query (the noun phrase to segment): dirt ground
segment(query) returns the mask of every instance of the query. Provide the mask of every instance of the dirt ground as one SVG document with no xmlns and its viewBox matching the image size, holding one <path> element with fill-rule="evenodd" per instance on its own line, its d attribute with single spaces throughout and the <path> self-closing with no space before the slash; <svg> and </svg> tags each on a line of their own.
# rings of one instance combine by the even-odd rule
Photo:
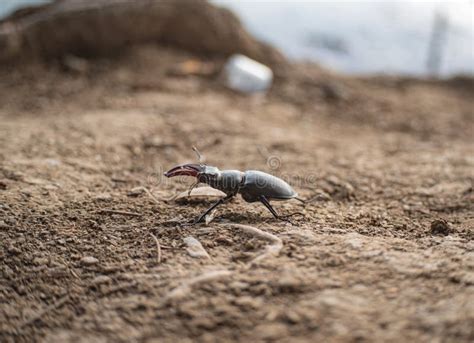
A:
<svg viewBox="0 0 474 343">
<path fill-rule="evenodd" d="M 372 341 L 463 342 L 474 341 L 474 299 L 473 80 L 459 78 L 444 82 L 388 77 L 352 78 L 334 74 L 311 65 L 295 65 L 279 75 L 269 95 L 249 98 L 224 89 L 216 77 L 177 74 L 175 65 L 192 57 L 182 52 L 147 46 L 114 61 L 76 61 L 48 66 L 31 66 L 0 72 L 0 336 L 2 341 L 94 342 L 113 341 L 180 342 L 260 342 Z M 279 213 L 303 212 L 289 223 L 274 220 L 262 205 L 245 203 L 241 197 L 218 209 L 213 223 L 186 228 L 178 224 L 201 213 L 212 200 L 178 203 L 167 199 L 187 189 L 193 181 L 185 178 L 164 180 L 161 173 L 176 164 L 196 161 L 191 146 L 197 146 L 209 164 L 222 168 L 259 169 L 286 178 L 307 202 L 306 206 L 296 201 L 273 203 Z M 231 223 L 246 224 L 279 237 L 284 245 L 278 255 L 256 260 L 271 243 L 237 229 Z M 190 235 L 200 241 L 210 258 L 193 258 L 182 240 Z M 155 236 L 161 246 L 161 261 L 156 244 Z M 212 67 L 223 62 L 210 60 Z"/>
</svg>

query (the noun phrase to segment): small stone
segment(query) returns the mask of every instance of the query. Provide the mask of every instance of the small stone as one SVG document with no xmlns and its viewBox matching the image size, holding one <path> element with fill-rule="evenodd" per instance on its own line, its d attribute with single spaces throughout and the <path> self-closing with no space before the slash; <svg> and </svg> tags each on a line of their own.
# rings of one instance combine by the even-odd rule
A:
<svg viewBox="0 0 474 343">
<path fill-rule="evenodd" d="M 62 163 L 59 160 L 55 159 L 46 159 L 45 162 L 49 167 L 56 167 L 60 165 Z"/>
<path fill-rule="evenodd" d="M 127 194 L 129 196 L 135 197 L 140 195 L 144 193 L 145 191 L 145 189 L 144 188 L 140 186 L 141 187 L 136 187 L 131 189 Z"/>
<path fill-rule="evenodd" d="M 204 186 L 206 187 L 201 187 L 193 188 L 190 192 L 188 191 L 183 192 L 177 195 L 175 199 L 178 202 L 192 199 L 194 200 L 198 200 L 215 199 L 222 198 L 226 196 L 226 194 L 219 190 L 210 187 Z"/>
<path fill-rule="evenodd" d="M 13 255 L 17 255 L 21 254 L 21 250 L 20 249 L 16 247 L 11 245 L 12 246 L 9 246 L 8 250 L 7 250 L 9 254 Z"/>
<path fill-rule="evenodd" d="M 105 275 L 99 275 L 91 281 L 91 285 L 95 286 L 108 283 L 111 282 L 112 279 L 109 277 Z"/>
<path fill-rule="evenodd" d="M 201 329 L 207 330 L 211 330 L 216 327 L 216 323 L 215 322 L 212 318 L 208 317 L 196 317 L 198 318 L 192 319 L 191 323 L 192 325 Z"/>
<path fill-rule="evenodd" d="M 112 196 L 108 193 L 102 193 L 95 196 L 96 201 L 97 200 L 102 201 L 107 201 L 112 199 Z"/>
<path fill-rule="evenodd" d="M 351 248 L 355 250 L 360 250 L 363 246 L 363 240 L 359 237 L 361 237 L 361 235 L 355 234 L 349 234 L 345 241 L 346 245 Z"/>
<path fill-rule="evenodd" d="M 18 285 L 16 286 L 15 287 L 15 288 L 17 292 L 19 295 L 23 295 L 27 294 L 27 289 L 22 285 Z"/>
<path fill-rule="evenodd" d="M 234 243 L 229 238 L 222 236 L 220 236 L 215 239 L 215 242 L 221 245 L 231 246 Z"/>
<path fill-rule="evenodd" d="M 298 279 L 290 275 L 285 275 L 287 276 L 282 276 L 277 282 L 276 284 L 278 288 L 281 292 L 286 292 L 290 293 L 299 292 L 304 286 L 304 284 Z"/>
<path fill-rule="evenodd" d="M 190 256 L 196 258 L 210 258 L 210 257 L 199 241 L 195 238 L 191 236 L 188 236 L 183 239 L 184 242 L 187 246 L 187 251 Z"/>
<path fill-rule="evenodd" d="M 100 261 L 96 258 L 91 256 L 86 256 L 81 259 L 81 264 L 87 266 L 89 266 L 97 264 Z"/>
<path fill-rule="evenodd" d="M 274 322 L 276 323 L 263 323 L 257 326 L 255 329 L 256 334 L 262 339 L 265 340 L 276 340 L 280 338 L 284 337 L 288 334 L 288 330 L 286 326 L 282 323 L 278 323 Z"/>
<path fill-rule="evenodd" d="M 331 200 L 331 197 L 328 193 L 323 190 L 317 190 L 316 194 L 310 199 L 313 201 L 319 201 L 324 202 L 322 201 L 327 201 Z"/>
<path fill-rule="evenodd" d="M 449 225 L 445 220 L 441 219 L 442 220 L 434 220 L 431 224 L 431 231 L 430 229 L 431 234 L 436 235 L 442 235 L 446 236 L 453 232 L 452 228 Z"/>
<path fill-rule="evenodd" d="M 232 289 L 240 290 L 247 289 L 249 288 L 249 284 L 245 282 L 238 281 L 234 281 L 228 286 Z"/>
<path fill-rule="evenodd" d="M 72 55 L 68 55 L 63 58 L 62 62 L 63 66 L 67 71 L 79 74 L 83 74 L 87 72 L 89 69 L 89 62 L 85 59 Z"/>
<path fill-rule="evenodd" d="M 249 296 L 240 296 L 242 297 L 238 297 L 235 301 L 235 304 L 242 307 L 247 308 L 251 308 L 256 309 L 262 306 L 262 299 L 260 298 L 256 298 Z"/>
<path fill-rule="evenodd" d="M 321 90 L 323 95 L 326 100 L 331 101 L 335 101 L 335 102 L 347 100 L 348 98 L 348 93 L 347 89 L 341 84 L 339 83 L 335 83 L 331 82 L 333 83 L 325 83 L 321 84 Z"/>
<path fill-rule="evenodd" d="M 43 265 L 47 265 L 49 263 L 49 259 L 46 257 L 35 257 L 32 262 L 34 262 L 32 263 L 39 266 Z"/>
<path fill-rule="evenodd" d="M 285 316 L 286 321 L 290 322 L 288 323 L 294 324 L 299 323 L 302 319 L 300 314 L 296 312 L 290 310 L 286 312 L 284 318 Z"/>
<path fill-rule="evenodd" d="M 296 253 L 297 254 L 293 254 L 292 257 L 298 260 L 303 261 L 301 260 L 306 260 L 306 256 L 305 255 Z"/>
</svg>

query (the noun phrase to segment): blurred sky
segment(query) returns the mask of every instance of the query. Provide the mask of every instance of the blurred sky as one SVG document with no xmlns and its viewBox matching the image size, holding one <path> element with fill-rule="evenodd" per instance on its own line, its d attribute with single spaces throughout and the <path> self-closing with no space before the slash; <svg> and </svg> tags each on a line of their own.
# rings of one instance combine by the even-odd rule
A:
<svg viewBox="0 0 474 343">
<path fill-rule="evenodd" d="M 441 74 L 445 76 L 460 73 L 474 74 L 474 1 L 336 1 L 258 1 L 214 0 L 213 2 L 230 8 L 237 12 L 248 29 L 258 37 L 277 46 L 289 56 L 296 59 L 309 59 L 341 71 L 352 73 L 399 73 L 417 75 L 425 75 L 428 50 L 435 15 L 437 11 L 448 19 L 449 26 L 446 32 L 441 64 Z"/>
<path fill-rule="evenodd" d="M 462 73 L 474 74 L 474 0 L 454 1 L 326 1 L 273 1 L 211 0 L 217 4 L 230 8 L 236 12 L 250 32 L 259 38 L 275 45 L 291 58 L 312 60 L 337 70 L 352 73 L 398 73 L 414 75 L 426 75 L 427 71 L 426 65 L 428 50 L 435 14 L 440 12 L 449 22 L 441 62 L 441 75 L 446 76 Z M 21 5 L 42 2 L 46 0 L 0 0 L 0 16 Z"/>
</svg>

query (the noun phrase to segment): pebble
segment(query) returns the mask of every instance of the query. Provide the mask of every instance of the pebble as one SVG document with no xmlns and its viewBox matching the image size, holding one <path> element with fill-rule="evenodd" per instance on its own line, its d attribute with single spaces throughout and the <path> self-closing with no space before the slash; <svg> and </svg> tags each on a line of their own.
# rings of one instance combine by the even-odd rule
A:
<svg viewBox="0 0 474 343">
<path fill-rule="evenodd" d="M 35 257 L 33 260 L 33 264 L 40 266 L 43 265 L 47 265 L 49 263 L 49 259 L 46 257 Z"/>
<path fill-rule="evenodd" d="M 112 198 L 112 196 L 108 193 L 102 193 L 95 196 L 96 201 L 97 200 L 104 201 L 111 200 Z"/>
<path fill-rule="evenodd" d="M 100 275 L 96 277 L 91 281 L 91 284 L 96 286 L 99 285 L 103 284 L 108 283 L 112 280 L 111 278 L 105 275 Z"/>
<path fill-rule="evenodd" d="M 255 332 L 257 332 L 259 337 L 260 338 L 264 340 L 276 340 L 281 338 L 287 335 L 288 334 L 288 330 L 286 326 L 282 323 L 264 323 L 259 325 L 255 328 Z"/>
<path fill-rule="evenodd" d="M 256 309 L 260 307 L 261 307 L 263 302 L 261 298 L 256 298 L 249 296 L 242 296 L 235 299 L 235 304 L 243 307 Z"/>
<path fill-rule="evenodd" d="M 62 163 L 59 160 L 55 159 L 46 159 L 45 161 L 48 166 L 52 167 L 56 167 L 60 165 Z"/>
<path fill-rule="evenodd" d="M 131 189 L 127 194 L 129 196 L 138 196 L 144 193 L 145 192 L 144 188 L 140 186 L 141 187 L 136 187 Z"/>
<path fill-rule="evenodd" d="M 81 264 L 86 265 L 84 266 L 89 266 L 97 264 L 100 261 L 96 258 L 91 256 L 86 256 L 81 259 Z"/>
<path fill-rule="evenodd" d="M 21 250 L 19 248 L 12 246 L 10 246 L 7 251 L 8 251 L 9 254 L 13 255 L 17 255 L 21 254 Z"/>
<path fill-rule="evenodd" d="M 446 221 L 441 219 L 442 220 L 434 220 L 431 224 L 431 233 L 435 235 L 442 235 L 446 236 L 450 234 L 453 231 L 449 225 Z"/>
<path fill-rule="evenodd" d="M 210 258 L 210 257 L 199 241 L 195 238 L 191 236 L 187 236 L 183 240 L 187 247 L 186 249 L 188 253 L 191 257 L 198 258 Z"/>
</svg>

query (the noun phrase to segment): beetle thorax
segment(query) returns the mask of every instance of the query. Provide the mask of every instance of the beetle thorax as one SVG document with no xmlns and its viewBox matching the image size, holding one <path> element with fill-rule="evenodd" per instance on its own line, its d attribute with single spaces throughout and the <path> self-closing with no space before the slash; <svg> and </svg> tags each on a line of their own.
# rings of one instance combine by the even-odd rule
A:
<svg viewBox="0 0 474 343">
<path fill-rule="evenodd" d="M 204 182 L 212 187 L 220 190 L 227 194 L 236 194 L 239 190 L 243 177 L 243 173 L 237 170 L 229 170 L 219 171 L 218 169 L 216 173 L 203 175 L 200 178 L 200 182 Z"/>
</svg>

